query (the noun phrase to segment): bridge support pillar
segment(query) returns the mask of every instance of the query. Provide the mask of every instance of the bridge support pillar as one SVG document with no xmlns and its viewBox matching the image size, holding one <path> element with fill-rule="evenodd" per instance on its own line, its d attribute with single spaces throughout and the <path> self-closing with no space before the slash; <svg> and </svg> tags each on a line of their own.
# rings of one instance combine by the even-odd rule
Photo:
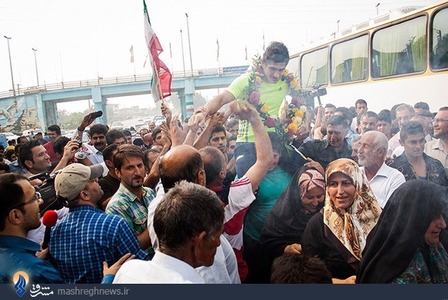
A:
<svg viewBox="0 0 448 300">
<path fill-rule="evenodd" d="M 183 118 L 184 119 L 187 117 L 191 117 L 194 111 L 194 103 L 193 98 L 194 100 L 195 88 L 194 79 L 195 78 L 191 77 L 185 79 L 184 101 L 185 109 L 185 115 L 183 110 L 182 112 Z"/>
<path fill-rule="evenodd" d="M 57 111 L 57 103 L 48 101 L 46 102 L 42 102 L 43 104 L 43 114 L 41 120 L 43 120 L 44 126 L 43 130 L 46 130 L 47 127 L 51 125 L 58 124 Z M 42 101 L 38 101 L 38 103 L 40 102 Z"/>
<path fill-rule="evenodd" d="M 94 110 L 97 111 L 101 110 L 103 113 L 102 117 L 96 118 L 96 122 L 100 124 L 107 125 L 107 118 L 106 103 L 106 99 L 102 96 L 101 89 L 100 87 L 92 87 L 92 98 L 94 105 Z"/>
</svg>

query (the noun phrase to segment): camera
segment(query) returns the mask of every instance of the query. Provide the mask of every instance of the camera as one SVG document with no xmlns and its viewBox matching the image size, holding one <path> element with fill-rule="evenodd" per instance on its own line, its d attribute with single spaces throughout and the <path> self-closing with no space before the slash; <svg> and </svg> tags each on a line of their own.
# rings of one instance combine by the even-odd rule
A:
<svg viewBox="0 0 448 300">
<path fill-rule="evenodd" d="M 103 114 L 103 112 L 101 111 L 95 111 L 97 112 L 93 112 L 90 117 L 91 119 L 95 119 L 102 116 Z"/>
<path fill-rule="evenodd" d="M 35 186 L 35 190 L 41 194 L 43 202 L 39 208 L 41 216 L 48 210 L 55 210 L 63 208 L 62 202 L 57 199 L 55 190 L 54 185 L 54 181 L 57 174 L 51 174 L 44 172 L 29 177 L 29 181 L 36 179 L 42 180 L 42 184 L 38 186 Z"/>
</svg>

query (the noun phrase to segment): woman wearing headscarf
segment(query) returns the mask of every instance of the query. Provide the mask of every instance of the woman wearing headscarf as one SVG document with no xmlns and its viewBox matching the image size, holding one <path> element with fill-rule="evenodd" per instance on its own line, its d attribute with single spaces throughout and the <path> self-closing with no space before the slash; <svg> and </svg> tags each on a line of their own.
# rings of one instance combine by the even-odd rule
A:
<svg viewBox="0 0 448 300">
<path fill-rule="evenodd" d="M 381 209 L 372 192 L 364 174 L 353 160 L 344 158 L 333 161 L 329 164 L 326 171 L 326 188 L 324 208 L 310 219 L 303 234 L 302 241 L 303 254 L 315 255 L 324 260 L 333 277 L 335 283 L 340 279 L 350 279 L 346 282 L 353 282 L 361 257 L 361 253 L 365 246 L 367 236 L 375 225 L 381 213 Z"/>
<path fill-rule="evenodd" d="M 314 168 L 309 168 L 305 166 L 298 170 L 295 174 L 287 188 L 279 197 L 268 216 L 266 223 L 261 233 L 260 242 L 262 247 L 263 261 L 259 263 L 264 266 L 263 270 L 258 270 L 262 282 L 269 282 L 270 274 L 270 267 L 274 259 L 284 253 L 294 253 L 299 254 L 301 251 L 301 238 L 306 225 L 310 218 L 322 208 L 325 194 L 325 184 L 323 175 Z"/>
<path fill-rule="evenodd" d="M 447 200 L 447 189 L 441 186 L 425 180 L 411 180 L 399 187 L 391 196 L 375 228 L 369 237 L 360 266 L 357 278 L 357 283 L 448 283 L 448 255 L 440 241 L 440 234 L 446 227 L 444 216 Z"/>
</svg>

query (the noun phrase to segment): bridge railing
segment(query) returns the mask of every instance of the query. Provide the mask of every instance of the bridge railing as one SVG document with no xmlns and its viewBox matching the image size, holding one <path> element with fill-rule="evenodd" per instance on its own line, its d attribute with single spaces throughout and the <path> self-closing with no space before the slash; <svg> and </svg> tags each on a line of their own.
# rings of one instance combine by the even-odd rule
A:
<svg viewBox="0 0 448 300">
<path fill-rule="evenodd" d="M 44 84 L 42 85 L 16 89 L 15 92 L 16 96 L 43 92 L 55 90 L 96 86 L 115 84 L 137 82 L 147 81 L 151 80 L 152 76 L 151 74 L 141 74 L 137 75 L 133 75 L 101 78 L 83 80 Z M 241 74 L 247 70 L 248 66 L 238 66 L 218 68 L 213 68 L 194 70 L 192 75 L 191 71 L 178 71 L 172 73 L 173 78 L 178 78 L 199 77 L 234 74 L 238 73 Z M 0 91 L 0 98 L 8 98 L 14 96 L 13 90 L 7 91 Z"/>
</svg>

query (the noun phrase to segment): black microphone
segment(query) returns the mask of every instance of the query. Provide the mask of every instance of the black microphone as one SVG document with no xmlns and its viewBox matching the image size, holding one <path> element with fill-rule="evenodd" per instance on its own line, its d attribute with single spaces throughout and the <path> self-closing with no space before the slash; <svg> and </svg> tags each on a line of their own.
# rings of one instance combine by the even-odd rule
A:
<svg viewBox="0 0 448 300">
<path fill-rule="evenodd" d="M 44 249 L 48 248 L 49 240 L 50 242 L 51 227 L 52 227 L 56 224 L 58 217 L 57 213 L 53 210 L 49 210 L 44 213 L 42 223 L 46 226 L 44 238 L 42 245 L 42 249 Z"/>
</svg>

